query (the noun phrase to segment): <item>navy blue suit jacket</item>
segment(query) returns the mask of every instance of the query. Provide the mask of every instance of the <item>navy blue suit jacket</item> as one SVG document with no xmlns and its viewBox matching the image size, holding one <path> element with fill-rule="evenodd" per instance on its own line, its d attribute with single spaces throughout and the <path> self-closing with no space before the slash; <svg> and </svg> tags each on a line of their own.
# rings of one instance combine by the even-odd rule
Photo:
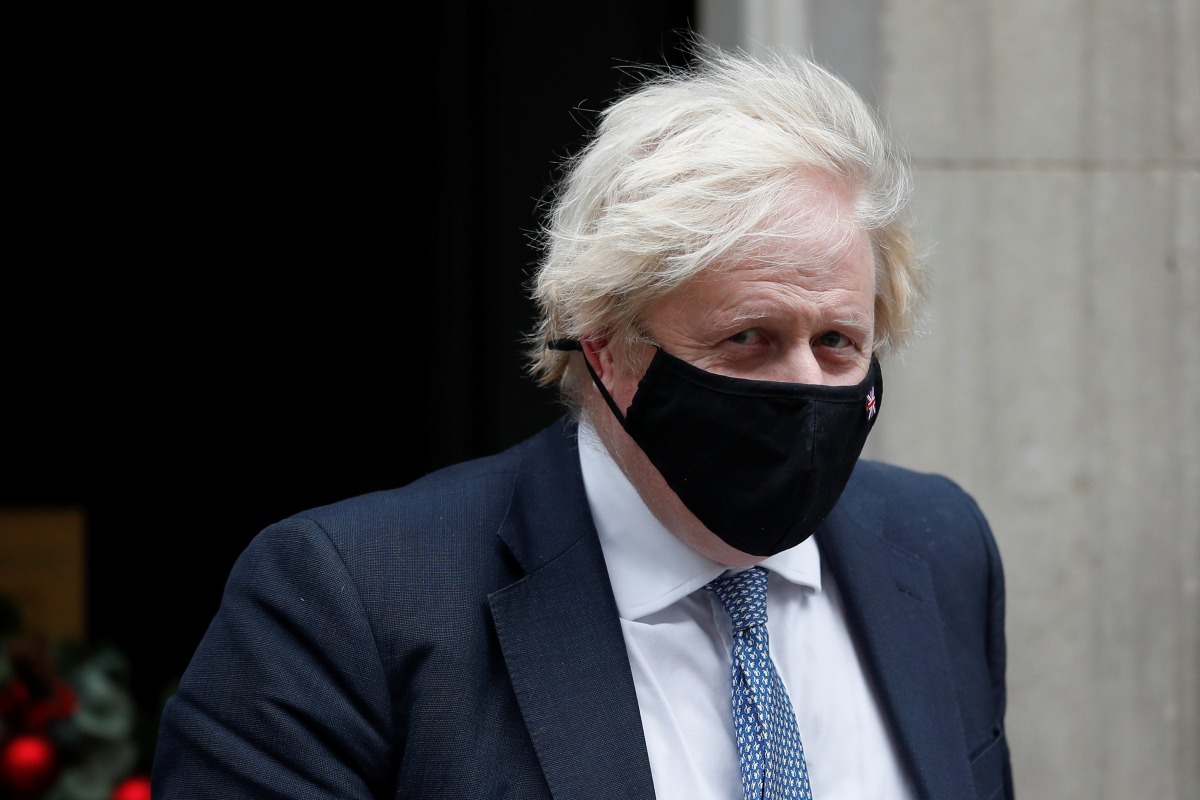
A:
<svg viewBox="0 0 1200 800">
<path fill-rule="evenodd" d="M 219 610 L 161 719 L 153 776 L 154 800 L 265 798 L 353 800 L 360 798 L 552 798 L 562 800 L 654 797 L 633 682 L 613 596 L 581 478 L 574 425 L 565 419 L 505 453 L 440 470 L 400 489 L 373 493 L 298 514 L 261 531 L 233 568 Z M 949 480 L 861 460 L 838 506 L 815 535 L 833 574 L 905 763 L 922 800 L 995 800 L 1012 796 L 1008 751 L 1003 731 L 1005 700 L 1004 592 L 1000 560 L 988 526 L 973 500 Z"/>
</svg>

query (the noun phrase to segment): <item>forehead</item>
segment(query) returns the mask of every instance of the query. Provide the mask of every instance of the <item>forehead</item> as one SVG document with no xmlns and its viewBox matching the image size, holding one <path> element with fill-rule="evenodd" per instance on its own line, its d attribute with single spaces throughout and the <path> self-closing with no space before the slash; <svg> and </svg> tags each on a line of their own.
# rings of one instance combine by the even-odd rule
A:
<svg viewBox="0 0 1200 800">
<path fill-rule="evenodd" d="M 820 272 L 835 266 L 861 245 L 862 240 L 867 237 L 856 207 L 856 198 L 848 181 L 818 171 L 809 171 L 796 174 L 787 184 L 788 189 L 774 210 L 752 231 L 743 237 L 723 261 L 713 265 L 718 269 L 750 263 L 807 268 Z"/>
<path fill-rule="evenodd" d="M 788 282 L 801 280 L 816 287 L 827 284 L 857 287 L 869 276 L 873 286 L 874 259 L 870 233 L 862 226 L 848 182 L 821 173 L 810 172 L 795 175 L 777 208 L 753 230 L 746 234 L 719 259 L 694 277 L 682 290 L 696 290 L 704 283 L 747 282 L 781 280 Z"/>
<path fill-rule="evenodd" d="M 820 305 L 864 305 L 868 311 L 873 305 L 875 289 L 874 259 L 870 239 L 865 231 L 853 227 L 813 244 L 799 244 L 791 239 L 766 249 L 735 259 L 730 259 L 708 268 L 665 298 L 659 305 L 700 314 L 711 313 L 721 308 L 738 309 L 749 315 L 756 313 L 753 307 L 762 302 L 808 301 Z"/>
<path fill-rule="evenodd" d="M 689 276 L 667 271 L 655 289 L 627 295 L 632 331 L 643 330 L 669 308 L 672 315 L 696 313 L 702 316 L 725 310 L 724 316 L 765 316 L 739 302 L 749 294 L 765 295 L 772 285 L 790 285 L 802 293 L 838 285 L 865 300 L 865 309 L 853 311 L 853 317 L 873 318 L 875 272 L 872 234 L 861 223 L 851 182 L 816 170 L 791 173 L 766 214 L 756 214 L 757 223 L 741 233 L 712 261 Z"/>
<path fill-rule="evenodd" d="M 653 305 L 649 315 L 662 323 L 667 318 L 719 324 L 772 316 L 833 317 L 856 320 L 868 326 L 873 315 L 875 287 L 874 255 L 869 232 L 863 228 L 856 213 L 853 196 L 846 182 L 818 173 L 796 175 L 774 212 L 716 261 Z"/>
</svg>

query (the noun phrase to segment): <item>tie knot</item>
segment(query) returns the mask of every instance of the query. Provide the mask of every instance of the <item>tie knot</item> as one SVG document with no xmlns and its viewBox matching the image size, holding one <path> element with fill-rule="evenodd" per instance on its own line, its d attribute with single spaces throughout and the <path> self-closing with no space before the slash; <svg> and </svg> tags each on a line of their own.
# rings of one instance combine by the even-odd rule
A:
<svg viewBox="0 0 1200 800">
<path fill-rule="evenodd" d="M 766 596 L 768 573 L 763 567 L 754 567 L 742 572 L 717 578 L 704 587 L 713 592 L 723 604 L 731 619 L 733 630 L 738 631 L 756 625 L 765 625 L 767 620 Z"/>
</svg>

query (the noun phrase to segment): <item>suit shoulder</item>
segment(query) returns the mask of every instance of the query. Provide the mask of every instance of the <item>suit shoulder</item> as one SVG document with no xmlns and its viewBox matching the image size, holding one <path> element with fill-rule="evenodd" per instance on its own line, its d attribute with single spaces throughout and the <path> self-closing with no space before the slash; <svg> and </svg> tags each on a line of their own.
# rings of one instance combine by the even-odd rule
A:
<svg viewBox="0 0 1200 800">
<path fill-rule="evenodd" d="M 964 504 L 982 516 L 974 497 L 957 481 L 941 473 L 922 471 L 874 460 L 861 459 L 855 469 L 854 480 L 861 488 L 874 495 L 882 497 L 892 502 L 927 504 L 931 502 Z"/>
<path fill-rule="evenodd" d="M 322 525 L 335 524 L 349 518 L 390 518 L 398 514 L 418 520 L 422 517 L 443 518 L 446 513 L 464 509 L 464 500 L 471 499 L 466 505 L 478 511 L 501 502 L 508 496 L 521 463 L 521 455 L 528 442 L 523 442 L 501 452 L 441 467 L 402 486 L 362 494 L 298 512 L 291 518 L 303 518 Z"/>
<path fill-rule="evenodd" d="M 863 459 L 856 468 L 853 481 L 858 492 L 882 501 L 889 535 L 897 538 L 924 542 L 925 546 L 944 547 L 951 541 L 967 547 L 969 541 L 989 553 L 995 553 L 996 547 L 990 525 L 974 496 L 955 480 L 940 473 L 926 472 L 877 461 Z"/>
<path fill-rule="evenodd" d="M 538 469 L 538 456 L 530 452 L 549 446 L 562 450 L 561 438 L 572 439 L 575 429 L 561 420 L 519 443 L 500 452 L 439 468 L 403 486 L 358 495 L 298 512 L 268 528 L 315 526 L 338 545 L 371 546 L 386 539 L 387 547 L 418 547 L 426 552 L 460 546 L 466 538 L 495 532 L 509 510 L 520 476 Z"/>
</svg>

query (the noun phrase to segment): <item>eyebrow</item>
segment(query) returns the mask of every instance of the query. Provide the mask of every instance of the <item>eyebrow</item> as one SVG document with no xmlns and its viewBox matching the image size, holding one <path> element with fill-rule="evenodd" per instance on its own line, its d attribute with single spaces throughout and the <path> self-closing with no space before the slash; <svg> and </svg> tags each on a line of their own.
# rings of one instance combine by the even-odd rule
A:
<svg viewBox="0 0 1200 800">
<path fill-rule="evenodd" d="M 873 332 L 873 320 L 869 319 L 868 315 L 860 312 L 856 312 L 848 316 L 842 316 L 834 319 L 834 323 L 839 326 L 851 327 L 867 333 Z"/>
<path fill-rule="evenodd" d="M 778 309 L 752 308 L 728 313 L 716 313 L 710 318 L 714 323 L 722 327 L 729 327 L 745 322 L 751 322 L 778 316 Z M 835 326 L 851 328 L 866 333 L 873 333 L 873 321 L 868 314 L 860 312 L 853 312 L 835 317 L 832 322 Z"/>
</svg>

